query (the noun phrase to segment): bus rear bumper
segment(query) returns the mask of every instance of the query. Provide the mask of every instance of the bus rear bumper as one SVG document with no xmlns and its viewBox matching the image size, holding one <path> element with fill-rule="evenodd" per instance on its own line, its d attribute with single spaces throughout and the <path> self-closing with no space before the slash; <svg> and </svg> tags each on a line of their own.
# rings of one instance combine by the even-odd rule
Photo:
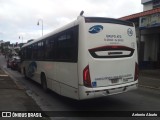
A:
<svg viewBox="0 0 160 120">
<path fill-rule="evenodd" d="M 105 96 L 117 94 L 133 90 L 137 89 L 138 85 L 138 80 L 136 81 L 124 84 L 111 86 L 104 87 L 92 88 L 88 88 L 84 86 L 80 86 L 79 89 L 81 91 L 79 95 L 80 99 L 88 99 L 100 97 L 104 97 Z"/>
</svg>

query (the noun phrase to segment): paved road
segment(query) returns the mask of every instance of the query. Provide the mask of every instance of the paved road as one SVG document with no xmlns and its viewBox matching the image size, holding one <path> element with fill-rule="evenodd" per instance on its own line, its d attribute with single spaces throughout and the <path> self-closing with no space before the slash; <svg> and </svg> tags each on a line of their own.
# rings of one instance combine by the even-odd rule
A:
<svg viewBox="0 0 160 120">
<path fill-rule="evenodd" d="M 24 79 L 23 75 L 19 74 L 17 71 L 13 71 L 9 69 L 6 68 L 4 63 L 3 62 L 3 67 L 5 71 L 7 71 L 20 87 L 25 88 L 27 93 L 33 98 L 43 111 L 75 111 L 80 110 L 85 111 L 83 110 L 94 111 L 160 111 L 160 91 L 158 90 L 151 89 L 140 87 L 136 90 L 121 94 L 110 96 L 105 97 L 92 100 L 80 101 L 81 102 L 76 101 L 63 97 L 60 96 L 52 92 L 50 92 L 47 94 L 43 92 L 40 85 L 30 80 L 28 80 Z M 76 119 L 72 117 L 62 117 L 58 118 L 52 118 L 54 119 L 67 120 L 69 119 L 74 120 Z M 142 117 L 138 119 L 141 120 L 158 120 L 158 118 L 150 118 Z M 124 118 L 122 119 L 131 120 L 136 118 Z M 123 118 L 112 118 L 112 119 L 116 120 L 120 120 Z M 93 120 L 99 118 L 89 118 Z M 84 119 L 90 119 L 85 117 Z M 83 118 L 76 118 L 77 119 L 81 119 Z M 107 119 L 105 118 L 100 118 L 103 119 Z M 1 62 L 2 64 L 2 59 Z"/>
<path fill-rule="evenodd" d="M 7 116 L 5 115 L 7 114 L 2 114 L 2 112 L 6 112 L 6 111 L 10 112 L 14 111 L 12 112 L 31 111 L 37 112 L 37 111 L 41 112 L 42 110 L 40 108 L 33 99 L 26 94 L 26 90 L 21 87 L 22 86 L 17 86 L 13 80 L 12 80 L 10 76 L 3 71 L 2 68 L 5 68 L 5 64 L 4 60 L 2 56 L 0 56 L 0 63 L 4 63 L 2 64 L 0 64 L 0 116 Z M 2 118 L 0 117 L 0 120 L 16 120 L 19 118 Z M 49 120 L 49 118 L 38 118 L 38 120 Z M 31 118 L 27 120 L 37 120 L 37 118 Z M 27 118 L 21 118 L 21 120 L 25 120 Z M 16 115 L 15 113 L 14 116 Z"/>
</svg>

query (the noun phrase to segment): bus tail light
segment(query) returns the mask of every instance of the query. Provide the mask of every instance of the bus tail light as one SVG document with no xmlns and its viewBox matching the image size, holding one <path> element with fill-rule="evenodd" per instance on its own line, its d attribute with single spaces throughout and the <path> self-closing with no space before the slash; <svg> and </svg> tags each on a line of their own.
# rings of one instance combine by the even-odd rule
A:
<svg viewBox="0 0 160 120">
<path fill-rule="evenodd" d="M 139 72 L 138 67 L 138 63 L 136 61 L 135 66 L 135 72 L 134 79 L 135 81 L 138 80 Z"/>
<path fill-rule="evenodd" d="M 89 65 L 87 65 L 83 71 L 83 80 L 84 86 L 89 87 L 91 87 L 91 82 L 89 69 Z"/>
</svg>

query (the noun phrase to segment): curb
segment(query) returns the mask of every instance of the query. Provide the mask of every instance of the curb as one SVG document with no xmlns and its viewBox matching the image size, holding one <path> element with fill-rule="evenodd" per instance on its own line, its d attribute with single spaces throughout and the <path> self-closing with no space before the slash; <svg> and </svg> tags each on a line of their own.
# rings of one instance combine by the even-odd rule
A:
<svg viewBox="0 0 160 120">
<path fill-rule="evenodd" d="M 16 78 L 15 78 L 10 74 L 3 68 L 1 66 L 1 70 L 2 70 L 6 73 L 4 74 L 8 74 L 6 75 L 11 78 L 14 83 L 16 84 L 17 88 L 17 89 L 22 90 L 26 89 L 20 85 L 15 81 L 17 81 Z"/>
</svg>

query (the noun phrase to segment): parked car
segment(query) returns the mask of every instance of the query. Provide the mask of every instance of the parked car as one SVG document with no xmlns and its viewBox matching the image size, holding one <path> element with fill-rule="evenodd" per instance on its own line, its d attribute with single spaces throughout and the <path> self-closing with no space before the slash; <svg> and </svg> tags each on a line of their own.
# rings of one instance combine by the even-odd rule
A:
<svg viewBox="0 0 160 120">
<path fill-rule="evenodd" d="M 11 60 L 13 59 L 9 58 L 7 60 L 7 68 L 10 68 L 11 66 Z"/>
<path fill-rule="evenodd" d="M 21 58 L 20 60 L 17 64 L 17 71 L 21 73 Z"/>
<path fill-rule="evenodd" d="M 19 56 L 13 56 L 11 61 L 11 65 L 10 68 L 14 70 L 18 70 L 18 65 L 21 61 Z"/>
</svg>

